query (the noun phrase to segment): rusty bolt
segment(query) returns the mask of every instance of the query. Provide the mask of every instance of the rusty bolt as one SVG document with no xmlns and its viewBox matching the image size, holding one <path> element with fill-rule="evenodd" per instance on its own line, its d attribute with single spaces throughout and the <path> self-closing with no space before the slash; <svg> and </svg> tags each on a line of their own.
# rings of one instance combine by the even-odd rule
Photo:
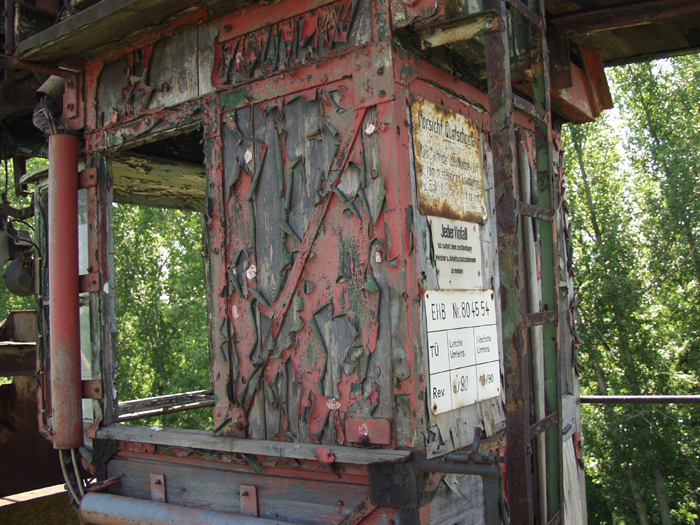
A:
<svg viewBox="0 0 700 525">
<path fill-rule="evenodd" d="M 241 494 L 241 496 L 246 497 L 248 496 L 248 492 L 247 491 L 243 491 Z"/>
<path fill-rule="evenodd" d="M 362 105 L 365 101 L 365 98 L 364 97 L 360 97 L 359 101 Z"/>
<path fill-rule="evenodd" d="M 224 28 L 224 32 L 228 33 L 229 32 L 232 30 L 232 26 L 227 24 L 228 25 L 224 25 L 223 30 Z"/>
<path fill-rule="evenodd" d="M 355 70 L 358 71 L 359 71 L 361 66 L 360 65 L 359 63 L 356 63 L 354 67 Z"/>
<path fill-rule="evenodd" d="M 384 97 L 386 93 L 385 92 L 384 90 L 380 90 L 379 92 L 379 96 L 382 97 Z"/>
<path fill-rule="evenodd" d="M 343 501 L 339 501 L 341 500 L 337 501 L 337 505 L 339 506 L 343 506 L 344 505 Z"/>
<path fill-rule="evenodd" d="M 66 87 L 70 89 L 73 89 L 75 85 L 74 82 L 69 80 L 69 81 L 66 82 Z"/>
<path fill-rule="evenodd" d="M 383 75 L 384 71 L 384 67 L 383 66 L 381 67 L 377 70 L 377 74 L 379 75 Z"/>
<path fill-rule="evenodd" d="M 162 483 L 163 482 L 159 479 L 156 479 L 154 482 L 155 485 L 161 485 Z"/>
<path fill-rule="evenodd" d="M 71 103 L 70 103 L 66 105 L 66 108 L 70 111 L 72 111 L 75 107 L 75 105 Z"/>
</svg>

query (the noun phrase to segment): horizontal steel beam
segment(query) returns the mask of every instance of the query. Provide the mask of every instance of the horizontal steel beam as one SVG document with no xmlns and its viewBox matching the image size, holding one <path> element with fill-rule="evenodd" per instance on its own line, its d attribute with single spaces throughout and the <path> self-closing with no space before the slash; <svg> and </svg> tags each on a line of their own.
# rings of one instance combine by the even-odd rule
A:
<svg viewBox="0 0 700 525">
<path fill-rule="evenodd" d="M 419 469 L 424 472 L 443 473 L 447 473 L 480 476 L 484 478 L 496 479 L 500 476 L 501 468 L 496 464 L 480 464 L 460 463 L 445 461 L 438 459 L 417 459 L 416 464 Z"/>
<path fill-rule="evenodd" d="M 671 395 L 667 396 L 655 395 L 649 395 L 647 396 L 641 395 L 619 396 L 611 395 L 605 395 L 601 396 L 580 396 L 581 403 L 602 404 L 700 404 L 700 395 Z"/>
<path fill-rule="evenodd" d="M 653 23 L 670 21 L 700 14 L 700 3 L 696 0 L 654 0 L 622 6 L 565 15 L 551 19 L 558 34 L 588 34 L 600 31 L 618 29 Z"/>
</svg>

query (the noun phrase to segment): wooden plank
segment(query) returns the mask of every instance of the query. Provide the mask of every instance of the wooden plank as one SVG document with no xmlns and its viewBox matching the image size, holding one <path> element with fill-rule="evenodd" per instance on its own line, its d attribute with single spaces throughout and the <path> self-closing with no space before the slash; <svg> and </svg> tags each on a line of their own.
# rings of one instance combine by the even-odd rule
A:
<svg viewBox="0 0 700 525">
<path fill-rule="evenodd" d="M 215 451 L 258 455 L 283 458 L 317 461 L 316 454 L 320 446 L 318 445 L 247 439 L 237 439 L 214 436 L 211 432 L 204 431 L 169 429 L 154 430 L 150 428 L 120 425 L 111 425 L 100 428 L 96 433 L 97 438 L 180 447 L 188 447 Z M 407 460 L 410 456 L 411 451 L 372 449 L 366 449 L 338 446 L 327 447 L 335 458 L 335 463 L 347 463 L 363 465 L 384 462 L 398 462 Z"/>
<path fill-rule="evenodd" d="M 180 208 L 203 211 L 206 182 L 205 166 L 199 164 L 138 153 L 127 152 L 111 159 L 114 193 L 116 201 L 150 206 Z"/>
<path fill-rule="evenodd" d="M 69 17 L 39 34 L 18 43 L 16 53 L 21 59 L 40 62 L 76 56 L 89 52 L 100 46 L 136 30 L 153 24 L 192 5 L 190 0 L 102 0 L 94 5 Z"/>
<path fill-rule="evenodd" d="M 112 493 L 142 499 L 150 499 L 150 474 L 156 472 L 164 475 L 166 482 L 167 500 L 170 504 L 188 507 L 205 507 L 210 510 L 240 515 L 241 508 L 239 490 L 240 485 L 251 485 L 257 488 L 259 517 L 264 518 L 278 519 L 294 523 L 307 523 L 313 525 L 334 525 L 339 522 L 369 495 L 369 486 L 360 484 L 305 479 L 299 469 L 289 469 L 288 476 L 279 476 L 279 469 L 274 476 L 257 474 L 249 467 L 245 471 L 217 468 L 216 464 L 186 465 L 131 457 L 127 458 L 116 457 L 111 460 L 108 466 L 109 477 L 125 474 L 121 482 L 110 489 Z"/>
<path fill-rule="evenodd" d="M 588 34 L 608 30 L 614 30 L 657 22 L 664 22 L 679 18 L 700 14 L 700 4 L 695 0 L 649 0 L 619 6 L 569 14 L 551 19 L 557 31 L 575 34 Z"/>
<path fill-rule="evenodd" d="M 376 231 L 381 222 L 380 216 L 384 207 L 386 193 L 384 176 L 381 167 L 381 138 L 379 133 L 368 134 L 364 132 L 361 137 L 364 151 L 363 160 L 363 176 L 366 186 L 363 190 L 367 204 L 367 209 L 363 211 L 364 222 L 369 231 L 371 231 L 369 222 L 373 224 L 377 240 L 370 245 L 370 265 L 375 279 L 380 290 L 378 329 L 375 350 L 371 353 L 367 376 L 369 383 L 378 390 L 378 405 L 372 416 L 379 417 L 393 418 L 394 413 L 393 378 L 393 368 L 391 356 L 391 345 L 389 297 L 387 290 L 387 247 L 383 235 L 379 236 Z M 367 130 L 367 126 L 378 121 L 377 108 L 369 108 L 361 129 Z"/>
</svg>

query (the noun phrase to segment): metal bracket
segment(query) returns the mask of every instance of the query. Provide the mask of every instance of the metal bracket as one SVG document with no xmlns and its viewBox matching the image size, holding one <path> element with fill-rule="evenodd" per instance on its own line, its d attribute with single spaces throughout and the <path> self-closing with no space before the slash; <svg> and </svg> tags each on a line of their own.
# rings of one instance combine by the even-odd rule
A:
<svg viewBox="0 0 700 525">
<path fill-rule="evenodd" d="M 82 399 L 94 399 L 101 400 L 103 396 L 102 384 L 100 380 L 82 380 Z"/>
<path fill-rule="evenodd" d="M 88 168 L 79 172 L 79 188 L 82 189 L 93 187 L 97 185 L 97 168 Z"/>
<path fill-rule="evenodd" d="M 250 485 L 239 485 L 240 507 L 240 511 L 242 515 L 254 517 L 258 517 L 259 513 L 257 495 L 257 487 Z"/>
<path fill-rule="evenodd" d="M 152 501 L 166 503 L 166 492 L 165 479 L 163 474 L 150 474 L 150 481 L 151 497 Z"/>
<path fill-rule="evenodd" d="M 84 104 L 82 94 L 83 76 L 82 72 L 78 73 L 72 73 L 67 76 L 65 85 L 64 100 L 64 108 L 63 119 L 66 126 L 72 130 L 79 130 L 84 128 L 85 118 Z"/>
<path fill-rule="evenodd" d="M 98 292 L 100 289 L 100 282 L 99 273 L 96 272 L 81 276 L 80 277 L 80 292 Z"/>
<path fill-rule="evenodd" d="M 390 46 L 385 43 L 367 48 L 352 55 L 353 80 L 355 85 L 355 107 L 360 108 L 372 106 L 395 99 L 393 80 L 393 64 L 390 52 L 383 51 Z"/>
<path fill-rule="evenodd" d="M 413 463 L 380 463 L 369 465 L 370 481 L 370 496 L 372 505 L 385 506 L 414 510 L 418 510 L 422 502 L 424 487 L 424 481 L 422 473 Z"/>
</svg>

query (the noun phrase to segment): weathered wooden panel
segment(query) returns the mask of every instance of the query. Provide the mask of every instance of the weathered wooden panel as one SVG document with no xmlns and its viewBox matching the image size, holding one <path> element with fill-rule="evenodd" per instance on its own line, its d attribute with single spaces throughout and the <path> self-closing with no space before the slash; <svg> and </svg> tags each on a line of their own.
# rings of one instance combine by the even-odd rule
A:
<svg viewBox="0 0 700 525">
<path fill-rule="evenodd" d="M 125 475 L 121 483 L 113 486 L 111 493 L 142 499 L 151 499 L 150 474 L 155 473 L 164 475 L 166 490 L 166 501 L 171 504 L 190 507 L 206 506 L 209 510 L 240 514 L 239 485 L 252 485 L 257 487 L 259 516 L 263 518 L 278 519 L 294 523 L 305 523 L 315 525 L 334 525 L 338 523 L 369 495 L 369 487 L 364 484 L 307 480 L 291 469 L 286 477 L 277 471 L 275 476 L 256 474 L 252 468 L 238 467 L 238 470 L 218 468 L 214 462 L 203 462 L 198 466 L 137 458 L 115 458 L 109 463 L 108 476 Z"/>
<path fill-rule="evenodd" d="M 485 515 L 482 478 L 475 476 L 449 474 L 444 477 L 430 506 L 430 525 L 486 525 Z"/>
<path fill-rule="evenodd" d="M 213 80 L 215 87 L 231 86 L 281 70 L 300 65 L 343 49 L 368 42 L 371 38 L 371 2 L 367 0 L 339 0 L 299 14 L 300 5 L 288 6 L 289 15 L 285 17 L 263 5 L 225 18 L 218 24 L 219 32 L 217 39 Z M 254 26 L 253 30 L 240 30 Z"/>
<path fill-rule="evenodd" d="M 385 193 L 379 158 L 379 142 L 371 146 L 374 157 L 363 158 L 363 144 L 353 138 L 376 123 L 374 113 L 355 112 L 351 83 L 340 83 L 257 107 L 240 109 L 224 115 L 225 192 L 230 226 L 228 252 L 231 280 L 230 307 L 237 354 L 234 359 L 237 401 L 249 415 L 248 437 L 332 444 L 345 442 L 343 423 L 344 414 L 391 416 L 392 379 L 389 347 L 375 356 L 379 327 L 379 301 L 384 292 L 373 273 L 371 261 L 379 268 L 384 260 L 371 235 L 383 206 Z M 383 408 L 375 415 L 383 391 Z"/>
<path fill-rule="evenodd" d="M 102 127 L 129 119 L 148 111 L 171 107 L 213 92 L 211 79 L 214 51 L 214 33 L 212 25 L 189 30 L 130 51 L 119 58 L 104 64 L 96 83 L 96 108 L 96 125 Z"/>
</svg>

